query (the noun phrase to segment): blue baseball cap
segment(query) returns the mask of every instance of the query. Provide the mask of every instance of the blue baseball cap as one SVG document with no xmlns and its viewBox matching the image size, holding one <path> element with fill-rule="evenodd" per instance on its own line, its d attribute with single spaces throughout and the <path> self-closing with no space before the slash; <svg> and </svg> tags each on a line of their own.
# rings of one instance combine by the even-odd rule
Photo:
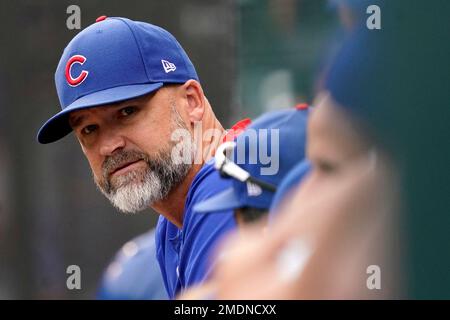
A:
<svg viewBox="0 0 450 320">
<path fill-rule="evenodd" d="M 236 164 L 258 180 L 271 185 L 278 186 L 280 182 L 291 169 L 305 158 L 306 131 L 309 109 L 303 105 L 298 108 L 267 113 L 257 119 L 240 135 L 236 139 L 236 145 L 233 151 L 233 159 Z M 232 179 L 232 187 L 215 196 L 195 205 L 193 209 L 198 213 L 209 213 L 235 209 L 245 207 L 251 207 L 261 209 L 269 209 L 274 196 L 274 192 L 263 188 L 251 182 L 242 182 L 236 179 Z M 263 155 L 266 149 L 268 155 L 278 157 L 278 170 L 273 175 L 268 170 L 271 164 L 267 163 L 258 156 L 256 161 L 251 160 L 252 156 L 259 154 L 263 148 Z M 248 137 L 257 132 L 256 147 L 251 145 L 253 141 Z M 245 150 L 245 159 L 239 159 L 240 150 Z"/>
<path fill-rule="evenodd" d="M 37 136 L 38 141 L 43 144 L 53 142 L 65 136 L 72 131 L 68 121 L 69 113 L 73 111 L 127 100 L 148 94 L 160 88 L 166 83 L 184 83 L 191 79 L 199 80 L 194 67 L 186 53 L 176 39 L 167 31 L 157 26 L 148 23 L 140 22 L 118 17 L 108 17 L 102 16 L 94 23 L 75 36 L 66 47 L 60 60 L 55 75 L 56 87 L 62 111 L 50 118 L 40 129 Z"/>
<path fill-rule="evenodd" d="M 307 176 L 311 169 L 311 163 L 306 159 L 300 163 L 295 166 L 283 179 L 280 184 L 275 194 L 271 205 L 270 212 L 269 216 L 273 216 L 277 214 L 278 210 L 285 199 L 295 187 L 297 187 L 303 180 Z"/>
</svg>

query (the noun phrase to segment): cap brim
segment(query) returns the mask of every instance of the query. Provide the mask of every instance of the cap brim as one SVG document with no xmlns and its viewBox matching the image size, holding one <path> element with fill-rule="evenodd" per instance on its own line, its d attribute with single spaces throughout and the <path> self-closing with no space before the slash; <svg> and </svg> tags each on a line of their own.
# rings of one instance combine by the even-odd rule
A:
<svg viewBox="0 0 450 320">
<path fill-rule="evenodd" d="M 150 84 L 141 84 L 116 87 L 89 94 L 78 99 L 61 111 L 46 121 L 44 125 L 40 129 L 37 135 L 37 139 L 39 143 L 44 144 L 50 143 L 61 139 L 72 131 L 68 121 L 69 113 L 76 110 L 85 109 L 107 104 L 114 103 L 138 97 L 152 92 L 162 87 L 164 83 L 154 83 Z"/>
<path fill-rule="evenodd" d="M 193 207 L 193 212 L 202 214 L 218 212 L 220 211 L 233 210 L 242 206 L 233 188 L 230 188 L 209 199 L 199 203 Z"/>
</svg>

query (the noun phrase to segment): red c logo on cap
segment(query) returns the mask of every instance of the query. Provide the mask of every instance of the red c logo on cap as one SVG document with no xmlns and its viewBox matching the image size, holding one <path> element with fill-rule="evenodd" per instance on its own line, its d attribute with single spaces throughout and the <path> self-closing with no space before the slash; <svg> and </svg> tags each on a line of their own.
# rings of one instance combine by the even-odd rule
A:
<svg viewBox="0 0 450 320">
<path fill-rule="evenodd" d="M 72 77 L 71 72 L 71 71 L 73 64 L 77 63 L 81 65 L 83 65 L 87 59 L 83 56 L 81 55 L 73 55 L 68 61 L 66 65 L 65 72 L 65 76 L 67 81 L 70 86 L 75 87 L 79 85 L 85 80 L 89 73 L 88 71 L 84 70 L 82 70 L 82 71 L 78 77 L 74 78 Z"/>
</svg>

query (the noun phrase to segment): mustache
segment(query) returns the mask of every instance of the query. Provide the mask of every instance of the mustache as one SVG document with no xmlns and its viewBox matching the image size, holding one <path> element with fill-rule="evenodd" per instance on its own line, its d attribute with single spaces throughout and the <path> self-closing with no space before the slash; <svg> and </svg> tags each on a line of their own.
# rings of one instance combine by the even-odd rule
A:
<svg viewBox="0 0 450 320">
<path fill-rule="evenodd" d="M 120 150 L 112 155 L 106 157 L 102 165 L 102 170 L 103 178 L 106 179 L 115 171 L 122 167 L 126 166 L 127 164 L 135 162 L 140 160 L 144 160 L 149 165 L 149 157 L 146 153 L 134 150 L 130 150 L 126 151 L 124 150 Z"/>
</svg>

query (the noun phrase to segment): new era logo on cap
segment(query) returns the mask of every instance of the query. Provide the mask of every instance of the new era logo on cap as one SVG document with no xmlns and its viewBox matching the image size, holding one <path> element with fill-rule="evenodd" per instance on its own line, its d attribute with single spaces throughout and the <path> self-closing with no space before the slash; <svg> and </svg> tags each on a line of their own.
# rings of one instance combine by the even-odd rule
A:
<svg viewBox="0 0 450 320">
<path fill-rule="evenodd" d="M 262 194 L 262 190 L 261 187 L 251 182 L 247 182 L 247 190 L 248 196 L 253 197 L 254 197 L 258 196 Z"/>
<path fill-rule="evenodd" d="M 166 60 L 161 60 L 161 62 L 166 73 L 168 73 L 176 70 L 176 66 L 172 63 Z"/>
</svg>

